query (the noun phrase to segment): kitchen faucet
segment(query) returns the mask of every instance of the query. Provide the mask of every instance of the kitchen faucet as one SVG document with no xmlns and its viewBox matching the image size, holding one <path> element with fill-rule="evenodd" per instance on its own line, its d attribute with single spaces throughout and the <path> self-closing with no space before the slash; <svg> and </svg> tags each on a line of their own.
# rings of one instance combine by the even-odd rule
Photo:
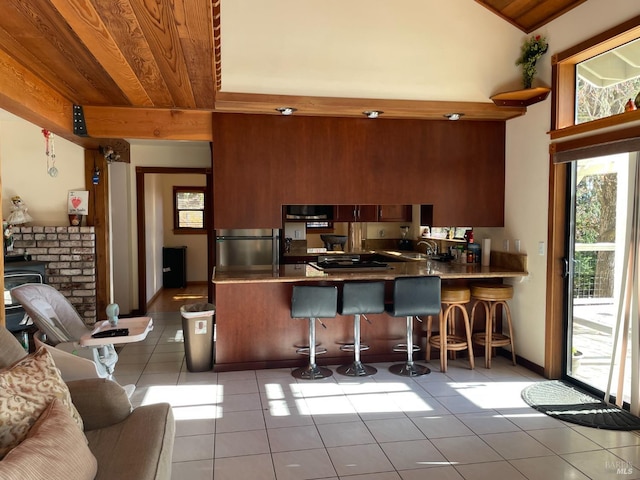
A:
<svg viewBox="0 0 640 480">
<path fill-rule="evenodd" d="M 419 245 L 423 244 L 427 245 L 427 249 L 426 254 L 429 255 L 437 255 L 438 251 L 438 246 L 436 242 L 432 241 L 426 241 L 422 240 L 417 243 L 417 245 Z"/>
</svg>

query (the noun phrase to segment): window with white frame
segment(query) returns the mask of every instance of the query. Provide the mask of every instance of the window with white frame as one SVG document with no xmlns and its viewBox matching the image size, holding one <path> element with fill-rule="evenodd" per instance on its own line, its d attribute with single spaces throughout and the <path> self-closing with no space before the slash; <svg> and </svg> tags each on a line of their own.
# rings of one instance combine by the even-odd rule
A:
<svg viewBox="0 0 640 480">
<path fill-rule="evenodd" d="M 173 186 L 174 208 L 174 231 L 177 233 L 205 233 L 206 225 L 205 211 L 206 197 L 205 187 L 197 187 Z"/>
</svg>

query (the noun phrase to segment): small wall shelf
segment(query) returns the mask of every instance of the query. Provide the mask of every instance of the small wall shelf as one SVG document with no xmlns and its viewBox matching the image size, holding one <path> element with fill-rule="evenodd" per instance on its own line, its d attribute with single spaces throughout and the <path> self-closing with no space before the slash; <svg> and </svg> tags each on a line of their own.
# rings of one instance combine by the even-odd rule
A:
<svg viewBox="0 0 640 480">
<path fill-rule="evenodd" d="M 536 87 L 538 88 L 533 88 L 507 92 L 500 93 L 493 96 L 491 98 L 495 105 L 509 107 L 525 107 L 537 103 L 546 99 L 552 89 L 544 87 Z"/>
</svg>

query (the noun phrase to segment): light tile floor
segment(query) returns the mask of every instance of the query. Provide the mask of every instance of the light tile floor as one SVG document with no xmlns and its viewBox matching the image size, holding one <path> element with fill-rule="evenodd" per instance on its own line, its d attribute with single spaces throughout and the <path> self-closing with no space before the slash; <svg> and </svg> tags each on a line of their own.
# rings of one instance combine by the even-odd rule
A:
<svg viewBox="0 0 640 480">
<path fill-rule="evenodd" d="M 131 400 L 135 406 L 157 402 L 170 402 L 177 420 L 172 479 L 260 480 L 337 479 L 362 480 L 475 480 L 501 478 L 506 480 L 605 479 L 640 479 L 640 433 L 591 429 L 558 421 L 529 408 L 520 398 L 522 388 L 543 378 L 520 366 L 513 367 L 506 358 L 496 358 L 490 371 L 480 366 L 472 372 L 465 361 L 451 361 L 447 374 L 440 373 L 436 362 L 431 362 L 432 374 L 410 380 L 388 373 L 388 364 L 375 364 L 379 372 L 373 377 L 355 379 L 334 373 L 331 378 L 314 382 L 296 381 L 287 369 L 228 372 L 190 373 L 185 366 L 180 313 L 153 313 L 155 327 L 144 342 L 128 345 L 121 351 L 115 377 L 122 383 L 134 383 L 138 386 Z"/>
</svg>

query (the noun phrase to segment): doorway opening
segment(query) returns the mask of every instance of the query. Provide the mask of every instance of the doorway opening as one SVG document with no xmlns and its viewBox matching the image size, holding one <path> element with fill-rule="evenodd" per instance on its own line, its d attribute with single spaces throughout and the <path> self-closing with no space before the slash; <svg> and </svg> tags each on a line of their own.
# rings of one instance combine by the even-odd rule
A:
<svg viewBox="0 0 640 480">
<path fill-rule="evenodd" d="M 212 192 L 212 170 L 208 168 L 180 168 L 158 167 L 136 167 L 136 178 L 137 222 L 138 282 L 138 315 L 146 312 L 148 306 L 153 299 L 153 295 L 157 293 L 155 286 L 158 282 L 157 278 L 151 278 L 151 275 L 157 276 L 157 268 L 163 267 L 155 257 L 162 245 L 158 245 L 159 241 L 153 237 L 153 226 L 149 224 L 149 209 L 153 210 L 157 206 L 154 201 L 149 199 L 148 181 L 154 175 L 167 176 L 173 183 L 180 174 L 204 175 L 206 192 Z M 205 280 L 207 284 L 208 300 L 211 303 L 213 296 L 213 289 L 210 280 L 215 260 L 210 254 L 215 239 L 212 228 L 213 222 L 209 221 L 206 231 L 206 249 L 205 258 L 199 258 L 199 262 L 206 264 L 207 272 Z M 212 221 L 212 195 L 207 195 L 205 205 L 205 217 Z M 155 291 L 150 294 L 150 287 Z"/>
</svg>

